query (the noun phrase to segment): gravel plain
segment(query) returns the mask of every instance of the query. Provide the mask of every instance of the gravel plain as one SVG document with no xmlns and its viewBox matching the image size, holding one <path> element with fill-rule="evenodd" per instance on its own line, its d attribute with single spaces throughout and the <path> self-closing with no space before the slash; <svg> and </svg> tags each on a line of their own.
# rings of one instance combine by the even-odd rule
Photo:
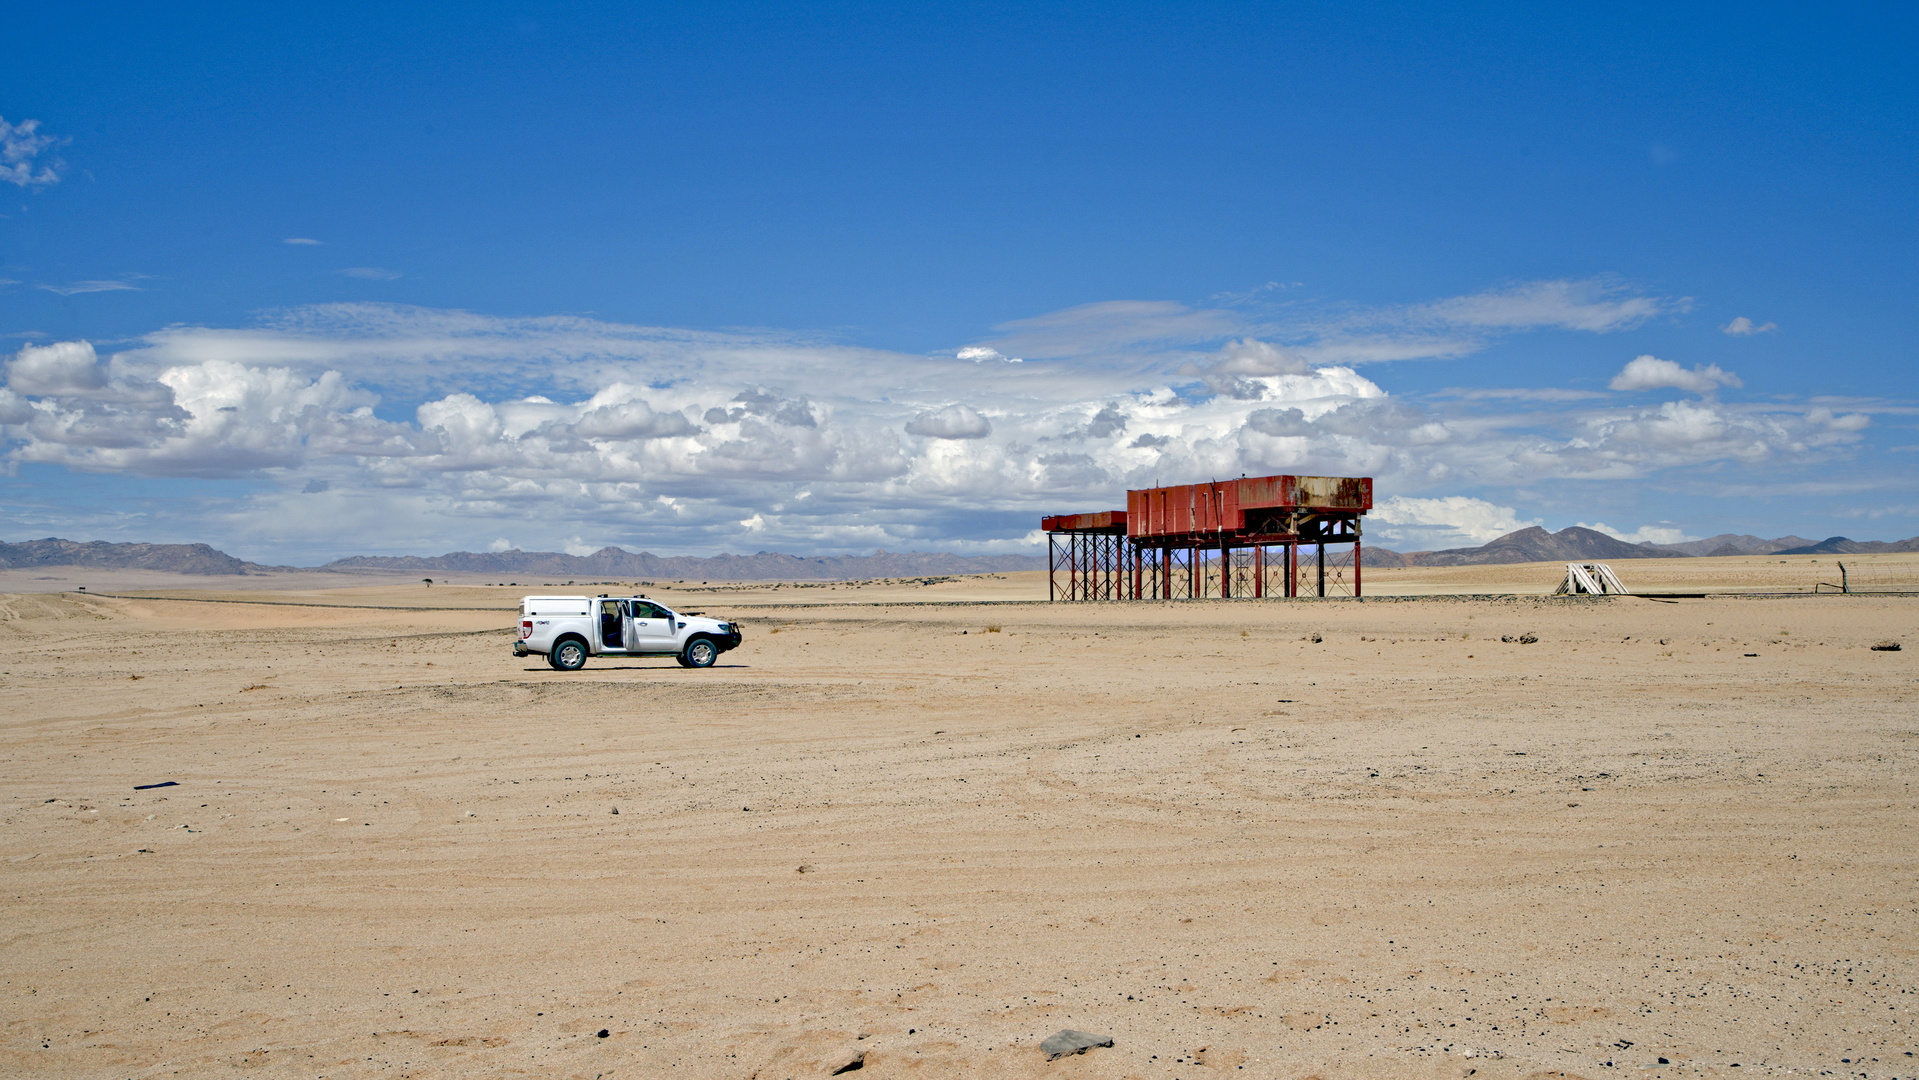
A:
<svg viewBox="0 0 1919 1080">
<path fill-rule="evenodd" d="M 151 599 L 26 592 L 0 596 L 5 737 L 0 743 L 0 1076 L 809 1077 L 860 1060 L 860 1076 L 1079 1077 L 1913 1077 L 1919 977 L 1919 711 L 1918 598 L 1506 599 L 1066 605 L 974 602 L 1031 598 L 1034 577 L 810 589 L 652 590 L 671 602 L 744 618 L 747 642 L 710 671 L 604 657 L 569 675 L 508 653 L 517 589 L 391 581 L 344 588 L 175 589 Z M 1064 1027 L 1112 1037 L 1115 1045 L 1047 1063 L 1038 1043 Z"/>
</svg>

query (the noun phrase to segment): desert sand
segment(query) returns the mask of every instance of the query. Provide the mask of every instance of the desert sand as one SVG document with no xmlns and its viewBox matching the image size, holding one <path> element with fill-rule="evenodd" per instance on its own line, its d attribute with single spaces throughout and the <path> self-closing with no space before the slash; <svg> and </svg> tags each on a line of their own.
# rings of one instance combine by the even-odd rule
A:
<svg viewBox="0 0 1919 1080">
<path fill-rule="evenodd" d="M 1375 600 L 1045 605 L 1039 575 L 801 587 L 654 585 L 654 596 L 745 622 L 746 643 L 710 670 L 608 658 L 567 674 L 509 652 L 519 587 L 407 580 L 156 581 L 85 572 L 42 586 L 0 579 L 0 691 L 6 726 L 0 769 L 1 1077 L 816 1077 L 861 1057 L 860 1076 L 1075 1077 L 1917 1076 L 1919 729 L 1918 598 L 1857 596 L 1659 600 L 1383 596 L 1550 591 L 1553 567 L 1381 571 Z M 1630 585 L 1808 589 L 1831 561 L 1747 559 L 1621 566 Z M 1061 1027 L 1112 1036 L 1114 1046 L 1047 1064 L 1037 1045 Z"/>
</svg>

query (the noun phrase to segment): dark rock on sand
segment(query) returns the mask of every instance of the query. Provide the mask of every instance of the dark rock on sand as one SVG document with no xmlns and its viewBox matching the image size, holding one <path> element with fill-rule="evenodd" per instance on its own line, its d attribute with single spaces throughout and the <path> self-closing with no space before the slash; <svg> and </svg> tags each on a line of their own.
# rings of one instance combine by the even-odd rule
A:
<svg viewBox="0 0 1919 1080">
<path fill-rule="evenodd" d="M 1046 1054 L 1049 1061 L 1065 1056 L 1084 1053 L 1088 1049 L 1096 1047 L 1112 1047 L 1115 1041 L 1109 1036 L 1099 1036 L 1071 1029 L 1063 1029 L 1041 1042 L 1040 1049 Z"/>
</svg>

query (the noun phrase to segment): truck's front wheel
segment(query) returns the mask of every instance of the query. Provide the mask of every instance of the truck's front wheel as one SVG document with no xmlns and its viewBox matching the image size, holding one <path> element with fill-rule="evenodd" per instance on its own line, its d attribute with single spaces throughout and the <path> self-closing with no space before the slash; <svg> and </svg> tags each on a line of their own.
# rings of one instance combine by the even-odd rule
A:
<svg viewBox="0 0 1919 1080">
<path fill-rule="evenodd" d="M 584 642 L 576 638 L 569 638 L 556 643 L 549 654 L 549 662 L 554 669 L 565 671 L 574 671 L 582 669 L 587 659 L 587 649 Z"/>
<path fill-rule="evenodd" d="M 702 668 L 711 667 L 716 661 L 719 651 L 709 638 L 697 637 L 688 642 L 679 659 L 682 666 L 692 668 Z"/>
</svg>

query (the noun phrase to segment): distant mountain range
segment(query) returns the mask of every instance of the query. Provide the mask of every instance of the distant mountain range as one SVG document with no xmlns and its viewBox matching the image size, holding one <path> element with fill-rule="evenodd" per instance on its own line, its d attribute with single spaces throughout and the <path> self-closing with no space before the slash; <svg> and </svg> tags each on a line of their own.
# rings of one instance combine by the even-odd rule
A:
<svg viewBox="0 0 1919 1080">
<path fill-rule="evenodd" d="M 266 569 L 236 558 L 204 544 L 167 544 L 83 542 L 49 538 L 16 544 L 0 543 L 0 569 L 66 566 L 156 570 L 190 574 L 233 575 Z"/>
<path fill-rule="evenodd" d="M 1790 535 L 1769 540 L 1747 534 L 1723 534 L 1702 540 L 1665 545 L 1649 543 L 1633 544 L 1587 528 L 1569 527 L 1554 534 L 1536 526 L 1504 535 L 1480 547 L 1401 553 L 1382 548 L 1366 548 L 1363 560 L 1374 566 L 1449 566 L 1547 562 L 1601 561 L 1654 558 L 1783 554 L 1787 555 L 1852 554 L 1919 551 L 1919 537 L 1895 542 L 1856 541 L 1840 536 L 1821 541 Z"/>
<path fill-rule="evenodd" d="M 943 553 L 898 553 L 881 551 L 865 556 L 801 557 L 771 552 L 709 557 L 665 557 L 608 546 L 588 556 L 576 556 L 555 552 L 457 552 L 435 557 L 350 557 L 309 569 L 339 572 L 367 571 L 456 572 L 561 579 L 627 578 L 716 581 L 767 580 L 858 580 L 935 575 L 953 575 L 1045 569 L 1044 557 L 1023 555 L 965 556 Z M 304 569 L 285 566 L 266 566 L 237 559 L 206 545 L 82 542 L 50 538 L 16 544 L 0 543 L 0 569 L 70 566 L 153 570 L 202 575 L 238 575 Z"/>
<path fill-rule="evenodd" d="M 1702 540 L 1666 545 L 1649 545 L 1661 551 L 1696 556 L 1712 556 L 1774 554 L 1816 543 L 1811 539 L 1790 535 L 1769 540 L 1748 534 L 1722 534 Z"/>
<path fill-rule="evenodd" d="M 1819 542 L 1782 550 L 1772 553 L 1792 555 L 1835 554 L 1855 554 L 1909 552 L 1919 551 L 1919 537 L 1894 542 L 1872 541 L 1854 541 L 1842 536 L 1835 536 Z"/>
<path fill-rule="evenodd" d="M 486 574 L 508 577 L 585 580 L 613 578 L 716 581 L 853 580 L 1044 570 L 1046 558 L 1026 555 L 964 556 L 946 553 L 877 553 L 863 556 L 801 557 L 774 552 L 706 557 L 663 556 L 608 547 L 584 557 L 554 552 L 456 552 L 434 557 L 350 556 L 313 568 L 266 566 L 238 559 L 207 545 L 86 542 L 50 538 L 14 544 L 0 543 L 0 569 L 70 566 L 153 570 L 202 575 L 238 575 L 306 569 L 339 572 L 374 571 Z M 1479 547 L 1403 553 L 1369 545 L 1363 555 L 1369 566 L 1451 566 L 1737 555 L 1824 555 L 1919 552 L 1919 537 L 1895 542 L 1857 541 L 1838 536 L 1815 542 L 1795 535 L 1769 539 L 1731 533 L 1673 545 L 1633 544 L 1590 529 L 1570 527 L 1553 534 L 1538 526 L 1507 534 Z"/>
</svg>

